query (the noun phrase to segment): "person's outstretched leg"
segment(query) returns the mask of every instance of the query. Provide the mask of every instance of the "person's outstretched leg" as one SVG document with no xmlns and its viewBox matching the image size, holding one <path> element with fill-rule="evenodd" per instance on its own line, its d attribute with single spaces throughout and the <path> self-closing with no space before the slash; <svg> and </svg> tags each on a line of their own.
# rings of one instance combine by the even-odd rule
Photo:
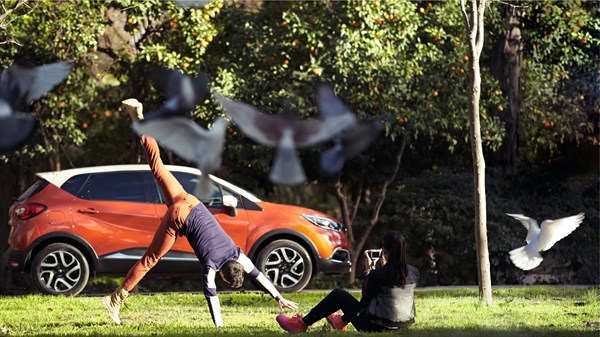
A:
<svg viewBox="0 0 600 337">
<path fill-rule="evenodd" d="M 166 199 L 167 206 L 169 207 L 179 200 L 181 198 L 185 197 L 186 193 L 182 186 L 177 180 L 165 167 L 161 159 L 158 145 L 155 139 L 145 135 L 141 135 L 140 140 L 146 156 L 147 161 L 151 169 L 153 175 Z M 132 122 L 140 121 L 144 119 L 142 103 L 137 100 L 137 99 L 132 98 L 122 101 L 124 108 L 130 115 Z"/>
<path fill-rule="evenodd" d="M 168 209 L 148 249 L 139 261 L 135 263 L 129 271 L 121 285 L 112 294 L 102 298 L 102 302 L 108 311 L 110 318 L 114 320 L 116 324 L 121 324 L 120 313 L 120 308 L 131 291 L 147 273 L 151 269 L 155 266 L 162 256 L 168 252 L 175 242 L 177 233 L 181 227 L 183 221 L 172 221 L 173 214 L 177 208 L 177 204 L 176 206 Z"/>
<path fill-rule="evenodd" d="M 311 325 L 321 319 L 339 310 L 343 311 L 344 315 L 342 319 L 346 324 L 350 322 L 351 319 L 346 318 L 351 318 L 357 315 L 359 308 L 359 301 L 347 291 L 339 288 L 333 290 L 322 300 L 302 319 L 307 325 Z"/>
<path fill-rule="evenodd" d="M 303 332 L 307 330 L 307 327 L 341 309 L 345 314 L 339 318 L 342 323 L 335 326 L 336 330 L 344 330 L 352 318 L 356 317 L 359 309 L 359 301 L 346 291 L 342 289 L 337 288 L 333 290 L 322 300 L 304 317 L 297 315 L 292 317 L 288 317 L 282 314 L 276 317 L 277 321 L 283 329 L 291 333 Z"/>
<path fill-rule="evenodd" d="M 168 207 L 172 205 L 179 200 L 185 197 L 187 193 L 177 179 L 173 175 L 164 165 L 161 158 L 158 145 L 155 139 L 145 135 L 141 135 L 140 141 L 144 149 L 148 163 L 152 173 L 164 196 Z"/>
</svg>

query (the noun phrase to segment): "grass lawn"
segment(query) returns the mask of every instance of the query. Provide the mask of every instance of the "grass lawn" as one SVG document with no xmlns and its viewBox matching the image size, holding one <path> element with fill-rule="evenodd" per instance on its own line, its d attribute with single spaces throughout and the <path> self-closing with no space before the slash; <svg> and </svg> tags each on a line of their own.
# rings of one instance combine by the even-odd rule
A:
<svg viewBox="0 0 600 337">
<path fill-rule="evenodd" d="M 219 335 L 236 337 L 285 335 L 273 318 L 280 313 L 274 300 L 262 293 L 249 292 L 245 293 L 220 293 L 222 312 L 226 328 L 217 329 L 213 326 L 204 296 L 198 293 L 133 294 L 129 299 L 128 306 L 122 310 L 123 326 L 117 326 L 109 319 L 98 297 L 59 297 L 36 295 L 0 297 L 0 336 L 182 336 Z M 442 290 L 419 290 L 416 296 L 417 318 L 415 323 L 408 331 L 372 334 L 358 333 L 351 325 L 347 332 L 334 332 L 323 319 L 310 328 L 307 335 L 316 336 L 474 336 L 504 336 L 513 337 L 548 336 L 600 336 L 600 311 L 599 300 L 600 292 L 598 288 L 576 289 L 541 287 L 524 288 L 504 288 L 494 290 L 494 306 L 486 307 L 481 304 L 475 289 Z M 305 313 L 327 293 L 310 291 L 285 296 L 301 305 L 300 313 Z"/>
</svg>

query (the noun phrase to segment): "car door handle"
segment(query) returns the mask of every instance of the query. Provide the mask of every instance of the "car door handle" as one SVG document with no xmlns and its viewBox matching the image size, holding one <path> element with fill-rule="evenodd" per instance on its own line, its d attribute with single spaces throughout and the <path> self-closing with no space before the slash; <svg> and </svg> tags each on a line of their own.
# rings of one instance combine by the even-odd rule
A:
<svg viewBox="0 0 600 337">
<path fill-rule="evenodd" d="M 79 214 L 80 213 L 89 214 L 98 214 L 99 212 L 99 211 L 93 208 L 88 208 L 86 209 L 78 209 Z"/>
</svg>

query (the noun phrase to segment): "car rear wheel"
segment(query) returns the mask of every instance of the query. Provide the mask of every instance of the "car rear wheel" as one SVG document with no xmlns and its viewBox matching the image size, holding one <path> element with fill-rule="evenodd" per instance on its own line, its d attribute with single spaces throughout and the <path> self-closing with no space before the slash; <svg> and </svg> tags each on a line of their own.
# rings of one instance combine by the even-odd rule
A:
<svg viewBox="0 0 600 337">
<path fill-rule="evenodd" d="M 64 243 L 54 243 L 47 246 L 38 252 L 32 261 L 31 270 L 32 281 L 39 290 L 46 294 L 59 295 L 77 295 L 84 289 L 88 281 L 90 272 L 89 266 L 85 257 L 80 250 L 71 245 Z"/>
<path fill-rule="evenodd" d="M 302 290 L 307 285 L 311 278 L 313 269 L 312 262 L 308 253 L 304 247 L 294 241 L 288 240 L 278 240 L 272 242 L 263 248 L 257 257 L 257 264 L 258 268 L 275 286 L 279 291 L 286 292 L 294 292 Z"/>
</svg>

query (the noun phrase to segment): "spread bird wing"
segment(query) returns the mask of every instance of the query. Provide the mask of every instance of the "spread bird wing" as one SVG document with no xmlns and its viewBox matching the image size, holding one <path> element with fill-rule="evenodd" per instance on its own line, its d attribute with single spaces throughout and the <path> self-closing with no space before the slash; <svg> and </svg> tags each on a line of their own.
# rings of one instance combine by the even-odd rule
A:
<svg viewBox="0 0 600 337">
<path fill-rule="evenodd" d="M 67 77 L 70 73 L 72 67 L 70 63 L 66 61 L 62 61 L 39 66 L 23 66 L 16 64 L 10 66 L 2 72 L 2 77 L 1 81 L 3 86 L 8 86 L 8 91 L 15 95 L 15 97 L 10 98 L 13 105 L 13 109 L 20 110 L 27 104 L 38 99 Z"/>
<path fill-rule="evenodd" d="M 283 124 L 281 119 L 274 115 L 264 114 L 254 107 L 244 103 L 232 100 L 223 96 L 214 90 L 213 92 L 214 97 L 221 105 L 227 115 L 231 117 L 236 124 L 248 137 L 261 144 L 272 147 L 277 147 L 283 135 Z"/>
<path fill-rule="evenodd" d="M 372 120 L 374 121 L 361 123 L 357 124 L 356 127 L 350 128 L 343 132 L 342 143 L 344 147 L 343 153 L 346 158 L 351 158 L 363 152 L 384 129 L 383 123 L 378 120 Z"/>
<path fill-rule="evenodd" d="M 339 134 L 333 138 L 334 142 L 333 146 L 323 152 L 320 157 L 320 167 L 323 173 L 327 175 L 332 175 L 339 171 L 343 166 L 345 160 L 356 156 L 365 150 L 379 134 L 383 129 L 383 124 L 377 120 L 373 120 L 375 121 L 359 123 L 344 130 Z"/>
<path fill-rule="evenodd" d="M 200 155 L 205 151 L 211 151 L 206 146 L 209 139 L 209 131 L 190 120 L 184 117 L 172 117 L 174 118 L 152 120 L 144 122 L 133 122 L 133 130 L 140 135 L 144 134 L 153 137 L 161 145 L 172 151 L 180 157 L 190 162 L 197 163 Z"/>
<path fill-rule="evenodd" d="M 348 115 L 353 116 L 354 124 L 357 122 L 354 114 L 350 110 L 335 94 L 332 89 L 330 85 L 322 83 L 317 86 L 315 96 L 316 96 L 317 106 L 319 112 L 324 119 L 330 118 L 334 118 Z"/>
<path fill-rule="evenodd" d="M 569 235 L 571 233 L 580 225 L 584 218 L 584 213 L 579 213 L 579 214 L 555 220 L 546 220 L 542 223 L 538 247 L 538 251 L 545 251 L 551 248 L 555 243 Z"/>
<path fill-rule="evenodd" d="M 180 92 L 182 84 L 185 79 L 186 75 L 177 69 L 157 68 L 153 68 L 150 72 L 150 76 L 153 81 L 155 85 L 160 91 L 164 92 L 166 97 L 170 98 L 176 95 Z"/>
<path fill-rule="evenodd" d="M 521 214 L 513 214 L 505 213 L 508 215 L 521 222 L 526 229 L 529 230 L 531 221 L 532 222 L 535 222 L 537 225 L 537 221 L 526 216 Z"/>
<path fill-rule="evenodd" d="M 528 232 L 525 241 L 529 244 L 533 239 L 538 234 L 540 229 L 536 220 L 521 214 L 506 214 L 510 216 L 521 222 Z"/>
</svg>

